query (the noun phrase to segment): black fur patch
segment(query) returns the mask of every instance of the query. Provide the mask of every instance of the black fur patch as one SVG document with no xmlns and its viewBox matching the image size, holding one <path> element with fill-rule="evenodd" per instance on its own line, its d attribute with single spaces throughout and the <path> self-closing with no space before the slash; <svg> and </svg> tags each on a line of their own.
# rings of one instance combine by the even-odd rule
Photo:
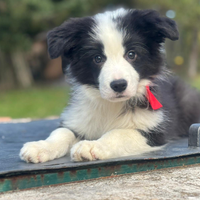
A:
<svg viewBox="0 0 200 200">
<path fill-rule="evenodd" d="M 101 56 L 103 53 L 103 46 L 100 42 L 88 41 L 87 44 L 82 44 L 79 48 L 77 47 L 73 54 L 74 58 L 71 63 L 71 65 L 69 71 L 72 77 L 76 79 L 79 83 L 91 85 L 98 88 L 99 82 L 98 84 L 98 79 L 101 68 L 102 67 L 94 63 L 94 58 L 95 56 L 100 54 Z"/>
<path fill-rule="evenodd" d="M 161 48 L 161 43 L 164 42 L 165 38 L 170 38 L 168 39 L 174 40 L 178 39 L 178 32 L 176 24 L 173 20 L 163 17 L 159 16 L 158 12 L 151 10 L 133 10 L 126 15 L 126 16 L 121 19 L 121 23 L 119 23 L 119 29 L 126 29 L 126 36 L 124 41 L 124 45 L 127 51 L 130 50 L 135 50 L 138 56 L 135 62 L 131 64 L 134 65 L 133 66 L 139 74 L 141 79 L 146 78 L 150 78 L 158 74 L 161 70 L 164 65 L 164 58 L 162 53 L 160 52 Z"/>
<path fill-rule="evenodd" d="M 152 130 L 154 129 L 150 130 L 147 132 L 140 130 L 138 130 L 142 135 L 143 136 L 146 138 L 147 138 L 147 144 L 153 147 L 154 146 L 161 146 L 165 144 L 166 143 L 165 138 L 165 134 L 162 132 L 157 131 L 159 130 Z"/>
<path fill-rule="evenodd" d="M 93 25 L 95 24 L 94 20 L 90 17 L 87 17 L 83 18 L 73 18 L 65 22 L 58 27 L 55 28 L 49 32 L 48 33 L 47 38 L 49 54 L 51 58 L 56 58 L 64 54 L 68 59 L 72 58 L 73 54 L 73 49 L 75 49 L 80 46 L 84 41 L 85 43 L 85 39 L 90 38 L 89 36 L 89 32 L 93 31 L 92 30 Z"/>
<path fill-rule="evenodd" d="M 94 63 L 93 59 L 95 55 L 102 54 L 103 50 L 103 45 L 99 42 L 92 39 L 90 35 L 93 31 L 92 29 L 95 25 L 95 21 L 90 17 L 83 18 L 77 18 L 71 19 L 60 26 L 56 28 L 49 32 L 47 37 L 48 41 L 49 53 L 51 58 L 57 58 L 58 56 L 62 56 L 62 65 L 64 73 L 69 72 L 68 75 L 76 79 L 76 81 L 82 84 L 88 84 L 93 86 L 98 87 L 98 78 L 100 70 L 99 66 Z"/>
</svg>

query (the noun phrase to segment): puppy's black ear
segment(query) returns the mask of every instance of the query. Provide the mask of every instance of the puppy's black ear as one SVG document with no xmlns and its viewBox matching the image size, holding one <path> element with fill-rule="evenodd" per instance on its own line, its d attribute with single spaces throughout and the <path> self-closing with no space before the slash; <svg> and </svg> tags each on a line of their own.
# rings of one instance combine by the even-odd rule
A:
<svg viewBox="0 0 200 200">
<path fill-rule="evenodd" d="M 73 18 L 59 26 L 48 32 L 47 37 L 48 48 L 49 54 L 52 59 L 56 58 L 64 54 L 67 55 L 73 47 L 78 46 L 82 38 L 86 37 L 87 32 L 91 24 L 92 20 L 89 16 L 84 18 Z"/>
<path fill-rule="evenodd" d="M 67 22 L 66 22 L 61 25 L 62 26 L 57 27 L 52 30 L 48 32 L 47 37 L 48 50 L 50 57 L 51 58 L 53 59 L 58 57 L 63 53 L 65 45 L 66 45 L 69 39 L 67 38 L 71 37 L 67 34 L 68 24 Z"/>
<path fill-rule="evenodd" d="M 138 11 L 140 12 L 139 16 L 140 16 L 137 20 L 137 25 L 139 29 L 140 29 L 142 34 L 146 34 L 145 35 L 150 37 L 154 40 L 159 43 L 162 42 L 164 42 L 165 38 L 169 38 L 171 40 L 178 40 L 179 36 L 179 33 L 175 21 L 165 17 L 161 17 L 157 11 L 153 10 L 146 10 L 142 11 Z"/>
</svg>

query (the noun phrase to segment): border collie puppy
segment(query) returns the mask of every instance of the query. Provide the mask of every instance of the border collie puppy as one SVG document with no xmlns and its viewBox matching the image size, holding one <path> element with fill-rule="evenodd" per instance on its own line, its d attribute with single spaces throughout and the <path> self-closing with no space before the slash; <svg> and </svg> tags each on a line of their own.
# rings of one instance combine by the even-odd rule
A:
<svg viewBox="0 0 200 200">
<path fill-rule="evenodd" d="M 69 153 L 73 161 L 87 161 L 112 158 L 139 154 L 159 149 L 170 140 L 183 136 L 187 136 L 188 129 L 191 124 L 200 122 L 200 96 L 196 91 L 192 90 L 177 78 L 173 76 L 166 77 L 167 71 L 165 67 L 164 50 L 163 44 L 166 38 L 173 40 L 177 40 L 179 36 L 176 24 L 173 20 L 160 16 L 155 10 L 131 10 L 119 9 L 115 11 L 98 14 L 92 17 L 77 18 L 73 18 L 65 22 L 48 33 L 48 43 L 50 58 L 62 57 L 63 67 L 64 72 L 70 81 L 72 89 L 72 95 L 70 103 L 61 116 L 61 127 L 53 131 L 47 139 L 39 141 L 26 143 L 21 150 L 20 155 L 21 159 L 27 162 L 37 163 L 51 160 L 64 156 Z"/>
</svg>

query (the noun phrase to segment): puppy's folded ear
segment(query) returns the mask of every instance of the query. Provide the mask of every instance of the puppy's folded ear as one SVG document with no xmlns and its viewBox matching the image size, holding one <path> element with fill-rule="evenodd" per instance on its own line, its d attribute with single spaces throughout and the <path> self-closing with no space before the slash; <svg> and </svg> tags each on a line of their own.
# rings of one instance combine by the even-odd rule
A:
<svg viewBox="0 0 200 200">
<path fill-rule="evenodd" d="M 64 54 L 66 55 L 70 55 L 70 50 L 72 49 L 79 44 L 82 38 L 86 37 L 86 34 L 88 34 L 88 29 L 92 26 L 90 26 L 93 21 L 91 17 L 86 17 L 84 18 L 73 18 L 65 22 L 59 26 L 48 32 L 47 37 L 48 48 L 49 54 L 52 59 L 56 58 Z"/>
<path fill-rule="evenodd" d="M 140 30 L 141 34 L 145 34 L 145 36 L 150 37 L 154 40 L 159 43 L 164 42 L 165 38 L 169 38 L 171 40 L 178 40 L 179 36 L 179 33 L 175 21 L 165 17 L 161 17 L 157 11 L 153 10 L 146 10 L 142 11 L 135 11 L 139 13 L 137 20 L 135 21 L 136 23 L 137 28 Z"/>
<path fill-rule="evenodd" d="M 48 32 L 47 37 L 48 50 L 50 57 L 51 58 L 53 59 L 58 57 L 63 53 L 64 49 L 64 48 L 68 42 L 70 36 L 67 32 L 68 26 L 69 26 L 67 22 L 64 22 L 61 26 L 57 27 L 52 30 Z"/>
</svg>

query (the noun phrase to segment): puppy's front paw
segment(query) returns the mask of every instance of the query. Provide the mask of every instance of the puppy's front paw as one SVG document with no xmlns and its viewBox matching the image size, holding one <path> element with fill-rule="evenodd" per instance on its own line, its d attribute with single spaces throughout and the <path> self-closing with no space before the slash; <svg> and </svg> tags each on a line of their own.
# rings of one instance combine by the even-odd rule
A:
<svg viewBox="0 0 200 200">
<path fill-rule="evenodd" d="M 105 159 L 107 158 L 107 153 L 109 152 L 106 152 L 105 148 L 102 144 L 97 141 L 90 141 L 84 140 L 86 141 L 81 141 L 74 145 L 71 150 L 71 159 L 74 161 L 90 161 L 94 160 Z"/>
<path fill-rule="evenodd" d="M 54 159 L 53 156 L 53 152 L 51 151 L 51 147 L 49 143 L 46 141 L 40 140 L 42 141 L 32 142 L 25 143 L 20 152 L 20 154 L 19 154 L 21 159 L 29 163 L 29 162 L 36 163 L 40 163 L 48 161 Z"/>
</svg>

